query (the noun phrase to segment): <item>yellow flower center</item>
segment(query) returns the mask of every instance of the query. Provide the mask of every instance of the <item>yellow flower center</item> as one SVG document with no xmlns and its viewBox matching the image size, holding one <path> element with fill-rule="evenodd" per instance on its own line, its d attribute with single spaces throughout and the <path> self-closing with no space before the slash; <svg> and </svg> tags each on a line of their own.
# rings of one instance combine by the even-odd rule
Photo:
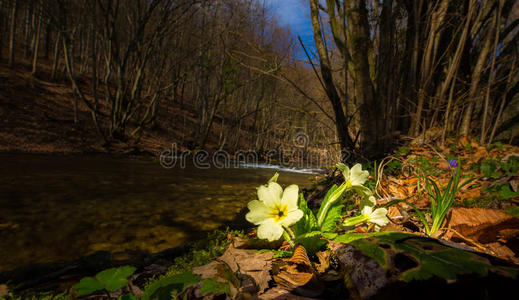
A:
<svg viewBox="0 0 519 300">
<path fill-rule="evenodd" d="M 345 180 L 346 191 L 347 190 L 349 190 L 352 186 L 353 185 L 352 181 L 348 179 L 349 180 Z"/>
<path fill-rule="evenodd" d="M 282 220 L 287 216 L 288 212 L 288 206 L 286 205 L 276 205 L 276 206 L 271 212 L 271 214 L 275 221 L 278 222 Z"/>
</svg>

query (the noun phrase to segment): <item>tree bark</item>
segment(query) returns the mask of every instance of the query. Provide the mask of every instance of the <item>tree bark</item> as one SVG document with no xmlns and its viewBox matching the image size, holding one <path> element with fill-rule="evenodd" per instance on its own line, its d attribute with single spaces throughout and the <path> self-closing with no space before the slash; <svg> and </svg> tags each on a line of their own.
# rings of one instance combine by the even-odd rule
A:
<svg viewBox="0 0 519 300">
<path fill-rule="evenodd" d="M 15 37 L 15 31 L 16 21 L 17 9 L 18 1 L 14 0 L 12 6 L 11 10 L 9 34 L 9 51 L 8 68 L 12 68 L 14 63 L 14 59 Z"/>
<path fill-rule="evenodd" d="M 321 73 L 325 87 L 325 91 L 332 105 L 335 115 L 335 123 L 341 149 L 342 152 L 350 152 L 354 150 L 355 146 L 347 130 L 348 123 L 344 112 L 338 92 L 333 79 L 332 71 L 330 61 L 328 55 L 328 51 L 323 42 L 320 22 L 319 21 L 318 0 L 310 0 L 311 17 L 314 34 L 314 39 L 319 57 Z"/>
</svg>

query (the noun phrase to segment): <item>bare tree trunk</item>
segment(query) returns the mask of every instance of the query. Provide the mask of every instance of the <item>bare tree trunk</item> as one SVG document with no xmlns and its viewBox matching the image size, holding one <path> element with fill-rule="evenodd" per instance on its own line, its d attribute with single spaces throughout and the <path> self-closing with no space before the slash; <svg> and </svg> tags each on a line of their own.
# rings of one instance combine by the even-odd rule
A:
<svg viewBox="0 0 519 300">
<path fill-rule="evenodd" d="M 486 92 L 485 103 L 483 114 L 483 118 L 481 128 L 480 143 L 484 144 L 485 142 L 487 131 L 486 125 L 488 113 L 490 93 L 491 87 L 495 77 L 495 71 L 496 59 L 498 48 L 499 37 L 500 29 L 500 22 L 502 6 L 503 1 L 499 0 L 499 7 L 494 18 L 495 18 L 495 22 L 494 29 L 495 27 L 494 48 L 492 54 L 492 59 L 489 76 L 487 88 Z"/>
<path fill-rule="evenodd" d="M 462 118 L 460 135 L 465 136 L 465 137 L 470 135 L 471 121 L 474 108 L 478 102 L 479 97 L 478 94 L 478 87 L 481 80 L 482 75 L 487 62 L 488 55 L 490 51 L 492 44 L 493 39 L 494 21 L 487 32 L 486 38 L 483 46 L 482 47 L 472 73 L 468 97 L 469 104 L 465 110 Z"/>
<path fill-rule="evenodd" d="M 24 57 L 29 59 L 30 53 L 31 40 L 32 30 L 31 17 L 33 13 L 33 2 L 29 1 L 28 5 L 26 5 L 25 14 L 25 38 L 24 53 Z"/>
<path fill-rule="evenodd" d="M 314 39 L 319 56 L 320 66 L 322 76 L 325 87 L 326 93 L 332 105 L 335 115 L 335 123 L 340 145 L 341 151 L 352 151 L 355 146 L 347 130 L 347 120 L 342 105 L 341 100 L 336 88 L 333 78 L 330 61 L 328 55 L 327 50 L 323 42 L 321 27 L 319 20 L 319 12 L 318 8 L 319 4 L 317 0 L 310 0 L 311 16 L 314 35 Z"/>
<path fill-rule="evenodd" d="M 361 116 L 378 116 L 373 118 L 361 117 L 360 119 L 362 140 L 361 138 L 361 148 L 363 153 L 375 156 L 381 154 L 382 150 L 379 144 L 379 130 L 381 130 L 380 106 L 385 104 L 375 101 L 373 83 L 371 79 L 370 66 L 368 58 L 368 54 L 370 50 L 370 36 L 367 16 L 367 12 L 364 1 L 360 0 L 353 0 L 351 1 L 345 1 L 345 12 L 348 22 L 348 27 L 347 31 L 350 51 L 353 65 L 353 75 L 355 82 L 355 94 L 359 111 Z"/>
<path fill-rule="evenodd" d="M 492 142 L 496 133 L 497 128 L 501 125 L 502 121 L 502 117 L 504 110 L 506 102 L 507 94 L 512 84 L 513 77 L 515 72 L 516 72 L 515 66 L 516 64 L 517 56 L 514 56 L 513 62 L 509 74 L 507 81 L 507 90 L 503 93 L 500 106 L 499 108 L 498 115 L 497 115 L 490 135 L 488 140 L 487 145 L 490 145 Z"/>
<path fill-rule="evenodd" d="M 53 62 L 51 74 L 51 79 L 54 80 L 56 79 L 56 75 L 59 63 L 59 55 L 61 39 L 61 33 L 62 32 L 58 31 L 55 43 L 54 50 Z"/>
<path fill-rule="evenodd" d="M 14 0 L 12 6 L 11 11 L 10 22 L 9 43 L 9 55 L 8 64 L 9 68 L 12 68 L 14 63 L 14 58 L 15 38 L 15 31 L 16 21 L 17 7 L 18 1 Z"/>
<path fill-rule="evenodd" d="M 42 25 L 42 9 L 40 5 L 39 4 L 37 10 L 38 12 L 36 16 L 37 18 L 37 27 L 36 32 L 34 38 L 35 42 L 34 43 L 33 53 L 32 72 L 31 71 L 32 76 L 36 75 L 37 69 L 38 49 L 39 49 L 41 29 Z"/>
</svg>

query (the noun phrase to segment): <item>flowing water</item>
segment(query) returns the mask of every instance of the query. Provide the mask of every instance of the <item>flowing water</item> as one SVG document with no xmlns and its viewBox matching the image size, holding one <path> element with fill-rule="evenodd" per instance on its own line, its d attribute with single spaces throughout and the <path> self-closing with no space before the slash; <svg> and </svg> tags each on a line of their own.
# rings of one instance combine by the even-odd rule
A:
<svg viewBox="0 0 519 300">
<path fill-rule="evenodd" d="M 232 224 L 241 224 L 245 221 L 243 215 L 247 202 L 255 198 L 255 186 L 266 183 L 276 170 L 265 168 L 198 169 L 193 166 L 181 168 L 164 169 L 156 162 L 95 156 L 85 157 L 62 157 L 38 155 L 0 154 L 0 272 L 27 264 L 76 259 L 102 249 L 114 253 L 138 249 L 154 252 L 181 245 L 204 236 L 205 232 Z M 294 183 L 302 187 L 309 187 L 311 174 L 280 171 L 279 183 L 283 186 Z"/>
</svg>

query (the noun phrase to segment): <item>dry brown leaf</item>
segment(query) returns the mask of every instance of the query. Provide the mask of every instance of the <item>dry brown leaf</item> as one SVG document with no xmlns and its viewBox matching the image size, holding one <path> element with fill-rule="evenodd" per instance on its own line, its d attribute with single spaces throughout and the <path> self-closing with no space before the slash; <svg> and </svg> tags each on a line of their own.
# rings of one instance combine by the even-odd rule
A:
<svg viewBox="0 0 519 300">
<path fill-rule="evenodd" d="M 272 268 L 272 264 L 273 252 L 258 253 L 256 250 L 236 249 L 231 245 L 218 260 L 225 262 L 230 267 L 233 272 L 239 272 L 242 274 L 248 275 L 252 277 L 258 286 L 260 292 L 264 291 L 268 286 L 268 282 L 271 278 L 269 273 Z"/>
<path fill-rule="evenodd" d="M 221 282 L 228 281 L 226 268 L 230 269 L 230 273 L 236 274 L 242 281 L 241 285 L 236 283 L 235 286 L 241 290 L 246 287 L 247 291 L 261 292 L 268 288 L 268 283 L 271 279 L 270 272 L 272 268 L 272 264 L 273 252 L 260 253 L 255 250 L 242 249 L 238 249 L 231 245 L 220 258 L 206 265 L 194 268 L 192 273 L 200 275 L 204 278 L 215 278 Z M 248 282 L 244 285 L 243 279 L 252 278 L 254 282 Z"/>
<path fill-rule="evenodd" d="M 7 285 L 3 284 L 0 284 L 0 297 L 4 297 L 4 296 L 8 295 L 9 292 L 8 289 Z"/>
<path fill-rule="evenodd" d="M 286 259 L 282 259 L 277 266 L 277 268 L 273 268 L 273 278 L 278 285 L 283 288 L 300 295 L 310 297 L 314 297 L 320 295 L 324 290 L 324 285 L 317 275 L 317 273 L 313 267 L 308 257 L 306 250 L 303 246 L 298 245 L 294 251 L 292 257 Z"/>
<path fill-rule="evenodd" d="M 459 145 L 460 145 L 465 148 L 469 143 L 473 146 L 473 142 L 468 139 L 468 137 L 463 137 L 459 139 Z"/>
<path fill-rule="evenodd" d="M 484 147 L 478 147 L 475 149 L 477 149 L 475 153 L 471 156 L 471 160 L 475 162 L 476 163 L 483 159 L 484 158 L 488 157 L 488 152 L 486 148 Z"/>
<path fill-rule="evenodd" d="M 388 189 L 392 196 L 397 198 L 400 199 L 406 199 L 407 197 L 406 190 L 400 186 L 398 186 L 394 184 L 389 184 L 388 187 Z"/>
<path fill-rule="evenodd" d="M 417 181 L 418 179 L 415 177 L 410 177 L 412 178 L 401 179 L 401 184 L 404 185 L 414 185 Z"/>
<path fill-rule="evenodd" d="M 330 262 L 331 252 L 327 251 L 320 251 L 316 253 L 317 259 L 318 257 L 319 263 L 316 267 L 317 271 L 321 274 L 325 272 L 329 268 L 330 264 Z"/>
<path fill-rule="evenodd" d="M 491 243 L 484 245 L 487 247 L 497 256 L 503 259 L 507 260 L 511 260 L 515 262 L 518 260 L 515 256 L 515 254 L 511 249 L 504 245 L 498 242 L 493 242 L 495 243 Z"/>
<path fill-rule="evenodd" d="M 519 218 L 512 216 L 501 210 L 478 208 L 464 208 L 458 207 L 452 209 L 448 216 L 446 226 L 455 230 L 465 237 L 480 243 L 488 243 L 495 242 L 500 237 L 505 236 L 509 239 L 514 238 L 519 232 Z M 451 233 L 447 233 L 444 238 L 449 238 L 456 239 L 456 236 Z"/>
<path fill-rule="evenodd" d="M 438 164 L 438 168 L 444 170 L 449 170 L 451 168 L 450 164 L 446 161 L 445 160 L 441 160 Z"/>
<path fill-rule="evenodd" d="M 401 221 L 403 217 L 402 213 L 400 211 L 396 205 L 395 205 L 388 207 L 388 211 L 387 216 L 391 219 L 393 220 L 394 219 L 398 221 Z"/>
<path fill-rule="evenodd" d="M 465 191 L 461 190 L 459 194 L 458 192 L 458 196 L 461 198 L 459 199 L 472 199 L 477 197 L 480 196 L 481 192 L 481 190 L 479 189 L 471 189 Z"/>
<path fill-rule="evenodd" d="M 315 300 L 315 298 L 310 298 L 296 295 L 284 289 L 278 287 L 274 287 L 274 288 L 268 290 L 263 294 L 259 296 L 259 299 L 264 300 Z"/>
</svg>

